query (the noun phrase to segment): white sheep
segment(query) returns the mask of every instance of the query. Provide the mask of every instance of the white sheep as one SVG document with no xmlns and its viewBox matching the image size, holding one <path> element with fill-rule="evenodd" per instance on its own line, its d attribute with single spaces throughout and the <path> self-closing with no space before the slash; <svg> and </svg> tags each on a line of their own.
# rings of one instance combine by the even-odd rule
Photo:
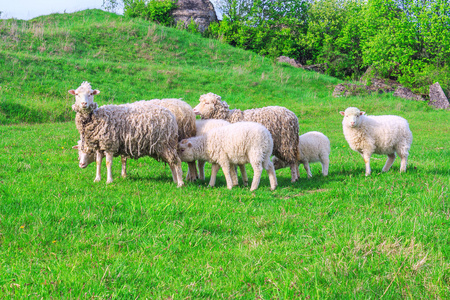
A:
<svg viewBox="0 0 450 300">
<path fill-rule="evenodd" d="M 228 190 L 238 183 L 233 182 L 233 177 L 237 179 L 235 166 L 250 163 L 254 171 L 254 175 L 250 191 L 256 190 L 258 188 L 263 168 L 268 172 L 270 182 L 271 190 L 275 190 L 277 183 L 276 176 L 274 168 L 270 158 L 273 148 L 273 141 L 270 133 L 263 125 L 253 122 L 239 122 L 230 125 L 213 129 L 209 131 L 204 135 L 182 140 L 179 144 L 179 154 L 182 161 L 188 161 L 201 160 L 208 161 L 213 164 L 210 182 L 210 186 L 214 186 L 218 170 L 221 166 L 226 179 Z"/>
<path fill-rule="evenodd" d="M 238 109 L 229 110 L 229 106 L 225 101 L 221 101 L 221 96 L 211 93 L 200 96 L 199 103 L 194 109 L 194 113 L 201 115 L 202 119 L 223 119 L 232 123 L 247 121 L 256 122 L 262 124 L 268 129 L 272 136 L 274 145 L 273 150 L 273 154 L 287 162 L 291 170 L 291 182 L 298 180 L 299 173 L 298 166 L 298 146 L 299 126 L 297 116 L 291 111 L 284 107 L 278 106 L 272 106 L 246 110 L 242 111 Z"/>
<path fill-rule="evenodd" d="M 363 157 L 366 168 L 365 175 L 368 176 L 371 174 L 370 159 L 373 153 L 380 154 L 385 154 L 389 157 L 381 171 L 387 172 L 392 165 L 396 157 L 397 152 L 401 159 L 400 172 L 406 172 L 407 160 L 413 137 L 407 121 L 401 117 L 393 115 L 369 116 L 355 107 L 349 107 L 344 112 L 340 110 L 340 114 L 345 117 L 342 122 L 344 135 L 351 149 L 359 152 Z"/>
<path fill-rule="evenodd" d="M 206 120 L 196 120 L 197 136 L 205 135 L 206 133 L 215 128 L 226 126 L 232 124 L 229 122 L 224 120 L 218 119 L 208 119 Z M 198 167 L 199 177 L 201 180 L 205 180 L 204 167 L 206 162 L 202 160 L 198 160 L 197 163 Z M 248 186 L 248 177 L 246 172 L 245 165 L 239 165 L 244 186 Z M 237 183 L 237 177 L 235 181 Z"/>
<path fill-rule="evenodd" d="M 101 164 L 100 156 L 106 155 L 107 176 L 107 183 L 112 182 L 112 174 L 111 167 L 114 156 L 123 156 L 133 158 L 137 158 L 145 156 L 150 156 L 158 160 L 162 160 L 169 164 L 174 181 L 179 187 L 183 185 L 181 163 L 180 159 L 177 153 L 178 128 L 175 116 L 167 109 L 158 105 L 150 105 L 141 110 L 134 107 L 113 105 L 106 105 L 98 108 L 92 97 L 98 94 L 99 90 L 93 90 L 88 82 L 83 82 L 80 87 L 75 90 L 69 90 L 70 94 L 75 95 L 76 101 L 72 107 L 76 112 L 76 125 L 81 137 L 81 151 L 97 151 L 97 164 Z"/>
<path fill-rule="evenodd" d="M 312 175 L 310 168 L 309 163 L 320 162 L 322 166 L 322 172 L 323 176 L 327 176 L 329 167 L 330 143 L 329 139 L 322 133 L 315 131 L 311 131 L 299 136 L 299 163 L 303 165 L 309 179 Z M 276 157 L 273 157 L 272 161 L 276 170 L 283 168 L 288 166 L 288 164 L 282 160 Z"/>
</svg>

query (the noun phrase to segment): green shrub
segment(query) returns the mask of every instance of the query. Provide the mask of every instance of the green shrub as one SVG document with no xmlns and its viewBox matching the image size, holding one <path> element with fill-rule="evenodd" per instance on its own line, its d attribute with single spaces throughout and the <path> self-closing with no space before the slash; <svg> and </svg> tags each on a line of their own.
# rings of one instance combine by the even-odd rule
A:
<svg viewBox="0 0 450 300">
<path fill-rule="evenodd" d="M 124 0 L 124 15 L 130 17 L 140 17 L 167 26 L 173 25 L 174 20 L 171 14 L 172 10 L 176 8 L 176 4 L 171 0 L 152 0 L 148 1 L 144 0 Z"/>
</svg>

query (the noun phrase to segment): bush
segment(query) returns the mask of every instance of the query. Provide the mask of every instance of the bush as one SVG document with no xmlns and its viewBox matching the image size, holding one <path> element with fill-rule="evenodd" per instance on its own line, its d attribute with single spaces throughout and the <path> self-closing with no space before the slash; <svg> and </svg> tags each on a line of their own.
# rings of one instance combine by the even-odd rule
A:
<svg viewBox="0 0 450 300">
<path fill-rule="evenodd" d="M 130 17 L 139 17 L 167 26 L 173 26 L 174 20 L 171 14 L 172 10 L 176 8 L 176 4 L 171 0 L 152 0 L 148 1 L 142 0 L 129 0 L 124 2 L 124 15 Z"/>
</svg>

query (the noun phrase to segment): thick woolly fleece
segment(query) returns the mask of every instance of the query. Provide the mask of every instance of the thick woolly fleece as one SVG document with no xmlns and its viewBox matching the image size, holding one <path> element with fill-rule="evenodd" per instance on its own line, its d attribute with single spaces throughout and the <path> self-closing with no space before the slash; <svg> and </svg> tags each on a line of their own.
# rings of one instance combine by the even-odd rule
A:
<svg viewBox="0 0 450 300">
<path fill-rule="evenodd" d="M 329 157 L 331 149 L 329 140 L 323 133 L 315 131 L 311 131 L 299 136 L 299 163 L 303 164 L 304 168 L 307 173 L 308 178 L 312 178 L 312 175 L 309 164 L 316 162 L 320 162 L 322 166 L 322 172 L 323 176 L 327 176 L 329 167 Z M 276 157 L 273 157 L 272 161 L 276 170 L 281 168 L 288 167 L 287 163 Z"/>
<path fill-rule="evenodd" d="M 76 125 L 82 139 L 81 151 L 85 151 L 84 147 L 115 156 L 121 155 L 132 158 L 137 158 L 145 156 L 150 156 L 158 160 L 162 160 L 168 163 L 172 170 L 176 171 L 173 177 L 177 182 L 179 186 L 183 185 L 181 177 L 181 162 L 177 153 L 178 129 L 175 117 L 168 109 L 157 105 L 152 106 L 146 106 L 145 110 L 135 108 L 127 106 L 110 105 L 106 105 L 91 111 L 83 109 L 77 110 L 76 121 Z"/>
<path fill-rule="evenodd" d="M 273 154 L 285 161 L 291 166 L 292 181 L 298 180 L 298 144 L 299 128 L 298 119 L 293 112 L 284 107 L 276 106 L 272 106 L 247 110 L 243 111 L 236 109 L 230 110 L 228 105 L 225 101 L 221 101 L 221 97 L 211 92 L 200 97 L 200 102 L 194 109 L 195 113 L 201 115 L 202 119 L 223 119 L 231 123 L 246 121 L 250 121 L 259 123 L 265 126 L 271 134 L 273 139 Z"/>
<path fill-rule="evenodd" d="M 230 189 L 236 184 L 232 179 L 231 173 L 235 172 L 234 165 L 243 165 L 247 163 L 251 164 L 254 171 L 254 175 L 252 183 L 251 190 L 257 189 L 259 185 L 261 174 L 263 169 L 267 170 L 269 177 L 272 190 L 276 188 L 276 175 L 270 158 L 273 148 L 273 141 L 270 133 L 263 125 L 253 122 L 239 122 L 230 125 L 210 130 L 205 135 L 183 140 L 179 143 L 179 147 L 180 157 L 182 161 L 204 160 L 220 166 L 223 170 L 227 181 L 227 187 Z M 213 166 L 213 173 L 211 177 L 210 185 L 214 187 L 215 178 L 218 168 Z"/>
<path fill-rule="evenodd" d="M 382 170 L 384 172 L 388 171 L 392 165 L 395 159 L 396 153 L 400 156 L 401 160 L 400 172 L 405 172 L 406 168 L 407 160 L 413 137 L 407 120 L 401 117 L 393 115 L 372 116 L 368 116 L 362 111 L 355 107 L 348 107 L 344 112 L 339 112 L 344 118 L 342 123 L 344 135 L 351 149 L 359 152 L 363 156 L 366 166 L 366 176 L 370 175 L 371 171 L 370 166 L 370 158 L 373 153 L 380 154 L 387 154 L 388 158 L 385 165 Z"/>
</svg>

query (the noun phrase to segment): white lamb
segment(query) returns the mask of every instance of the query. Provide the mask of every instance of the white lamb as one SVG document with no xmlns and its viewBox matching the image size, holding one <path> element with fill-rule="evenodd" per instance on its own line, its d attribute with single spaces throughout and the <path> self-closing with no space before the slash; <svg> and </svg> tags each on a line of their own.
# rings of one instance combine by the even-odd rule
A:
<svg viewBox="0 0 450 300">
<path fill-rule="evenodd" d="M 358 151 L 362 155 L 365 162 L 366 169 L 365 174 L 367 176 L 371 175 L 370 160 L 372 153 L 381 154 L 386 154 L 388 158 L 382 170 L 383 172 L 387 172 L 392 165 L 396 157 L 397 152 L 401 159 L 400 172 L 406 172 L 407 160 L 413 137 L 407 121 L 403 118 L 396 115 L 368 116 L 362 111 L 355 107 L 350 107 L 340 113 L 344 118 L 342 123 L 344 135 L 351 149 Z"/>
<path fill-rule="evenodd" d="M 322 172 L 323 176 L 327 176 L 329 167 L 330 143 L 329 139 L 322 133 L 316 131 L 312 131 L 299 136 L 299 163 L 303 164 L 305 170 L 306 170 L 308 179 L 312 177 L 312 174 L 310 168 L 309 163 L 320 162 L 322 166 Z M 277 157 L 273 157 L 272 161 L 276 170 L 290 166 L 286 162 L 282 160 Z"/>
<path fill-rule="evenodd" d="M 220 119 L 209 119 L 205 120 L 196 120 L 197 136 L 205 135 L 206 133 L 215 128 L 226 126 L 231 124 L 230 122 Z M 198 165 L 199 177 L 202 181 L 205 179 L 204 168 L 206 162 L 202 160 L 198 160 L 197 163 Z M 239 165 L 244 186 L 248 186 L 248 177 L 246 172 L 245 165 Z M 237 177 L 236 180 L 237 183 Z"/>
<path fill-rule="evenodd" d="M 179 144 L 179 156 L 182 161 L 190 161 L 201 160 L 208 161 L 213 164 L 211 177 L 210 186 L 214 186 L 218 169 L 222 167 L 226 180 L 228 190 L 238 183 L 233 181 L 233 177 L 237 179 L 235 166 L 250 163 L 254 171 L 254 175 L 250 191 L 256 190 L 258 188 L 263 168 L 268 172 L 270 182 L 271 190 L 275 189 L 277 185 L 276 174 L 270 158 L 273 148 L 273 141 L 270 132 L 263 125 L 253 122 L 239 122 L 230 125 L 210 130 L 204 135 L 182 140 Z"/>
</svg>

